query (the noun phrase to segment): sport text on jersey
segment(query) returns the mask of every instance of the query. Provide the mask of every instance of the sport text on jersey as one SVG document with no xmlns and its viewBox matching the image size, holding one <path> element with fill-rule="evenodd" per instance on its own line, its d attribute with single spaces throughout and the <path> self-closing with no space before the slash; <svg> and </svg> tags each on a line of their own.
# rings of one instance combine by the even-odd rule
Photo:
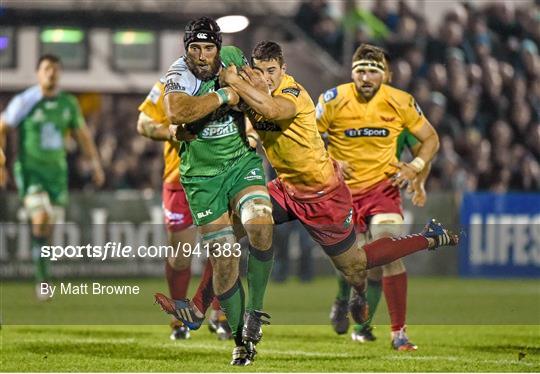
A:
<svg viewBox="0 0 540 374">
<path fill-rule="evenodd" d="M 364 127 L 366 128 L 352 129 L 348 129 L 344 131 L 345 136 L 350 137 L 388 137 L 390 133 L 389 129 L 382 128 Z"/>
<path fill-rule="evenodd" d="M 213 121 L 209 123 L 205 127 L 201 132 L 199 136 L 203 139 L 216 139 L 226 137 L 230 135 L 234 135 L 239 133 L 238 128 L 232 116 L 228 114 L 228 116 L 218 121 Z"/>
</svg>

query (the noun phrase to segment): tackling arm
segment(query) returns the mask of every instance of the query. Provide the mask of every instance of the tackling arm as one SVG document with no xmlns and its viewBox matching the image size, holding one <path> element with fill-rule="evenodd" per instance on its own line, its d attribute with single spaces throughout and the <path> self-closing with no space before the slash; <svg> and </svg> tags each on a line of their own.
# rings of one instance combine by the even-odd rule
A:
<svg viewBox="0 0 540 374">
<path fill-rule="evenodd" d="M 221 71 L 224 76 L 224 81 L 231 86 L 246 103 L 254 110 L 268 120 L 282 120 L 292 118 L 296 115 L 297 110 L 295 104 L 291 101 L 281 97 L 274 97 L 252 85 L 240 77 L 237 73 L 236 66 L 231 66 Z M 252 82 L 260 78 L 255 75 L 254 70 L 246 66 L 243 70 Z"/>
</svg>

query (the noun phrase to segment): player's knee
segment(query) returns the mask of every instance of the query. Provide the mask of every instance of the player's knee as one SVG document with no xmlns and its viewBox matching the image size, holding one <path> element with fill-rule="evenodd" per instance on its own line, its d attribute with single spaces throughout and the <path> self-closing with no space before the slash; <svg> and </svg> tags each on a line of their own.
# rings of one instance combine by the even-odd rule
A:
<svg viewBox="0 0 540 374">
<path fill-rule="evenodd" d="M 237 205 L 237 213 L 240 218 L 243 225 L 250 223 L 273 224 L 271 202 L 270 197 L 266 191 L 254 191 L 246 194 L 241 198 Z"/>
<path fill-rule="evenodd" d="M 332 260 L 335 266 L 346 278 L 359 277 L 364 277 L 368 274 L 365 271 L 365 267 L 360 260 L 356 252 L 356 248 L 351 248 L 339 256 L 332 257 Z"/>
<path fill-rule="evenodd" d="M 370 280 L 375 281 L 379 281 L 381 280 L 383 275 L 383 271 L 382 267 L 374 267 L 376 268 L 369 269 L 367 272 L 367 278 Z"/>
<path fill-rule="evenodd" d="M 269 199 L 260 197 L 260 193 L 258 190 L 256 195 L 255 193 L 247 194 L 240 203 L 239 211 L 239 215 L 248 237 L 250 244 L 254 247 L 260 250 L 266 250 L 271 247 L 273 226 L 272 210 Z"/>
<path fill-rule="evenodd" d="M 401 236 L 404 232 L 403 223 L 403 219 L 400 214 L 394 213 L 386 213 L 382 214 L 377 214 L 372 217 L 370 224 L 370 231 L 373 241 L 384 237 Z"/>
<path fill-rule="evenodd" d="M 264 251 L 270 249 L 272 244 L 272 239 L 273 225 L 270 223 L 249 223 L 245 226 L 248 237 L 250 245 L 256 248 L 256 249 Z"/>
</svg>

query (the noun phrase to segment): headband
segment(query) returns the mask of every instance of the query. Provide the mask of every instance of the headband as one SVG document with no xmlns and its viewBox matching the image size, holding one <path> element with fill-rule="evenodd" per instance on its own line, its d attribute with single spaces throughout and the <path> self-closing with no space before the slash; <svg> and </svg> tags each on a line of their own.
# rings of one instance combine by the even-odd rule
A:
<svg viewBox="0 0 540 374">
<path fill-rule="evenodd" d="M 383 74 L 387 73 L 386 72 L 386 69 L 384 63 L 376 61 L 377 60 L 369 60 L 364 59 L 353 62 L 352 66 L 352 70 L 354 70 L 358 68 L 367 68 L 376 70 Z"/>
</svg>

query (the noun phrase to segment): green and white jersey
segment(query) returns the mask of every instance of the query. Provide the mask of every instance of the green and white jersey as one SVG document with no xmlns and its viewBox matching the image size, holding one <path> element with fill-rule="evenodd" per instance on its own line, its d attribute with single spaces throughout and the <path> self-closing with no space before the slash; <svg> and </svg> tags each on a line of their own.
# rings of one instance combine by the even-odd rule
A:
<svg viewBox="0 0 540 374">
<path fill-rule="evenodd" d="M 251 151 L 245 138 L 245 125 L 243 113 L 232 110 L 228 105 L 222 105 L 220 108 L 204 118 L 189 124 L 187 128 L 192 128 L 197 134 L 197 139 L 189 142 L 182 142 L 179 153 L 181 159 L 180 170 L 181 178 L 200 177 L 211 177 L 216 176 L 224 172 Z M 166 75 L 165 95 L 172 93 L 181 93 L 193 96 L 201 96 L 219 89 L 218 77 L 204 82 L 197 78 L 188 68 L 185 57 L 180 57 L 169 69 Z"/>
<path fill-rule="evenodd" d="M 84 125 L 84 120 L 76 99 L 73 95 L 62 92 L 53 97 L 43 97 L 40 86 L 33 86 L 14 97 L 2 114 L 2 119 L 10 127 L 17 128 L 19 137 L 18 161 L 22 167 L 38 168 L 52 172 L 67 171 L 65 143 L 66 134 L 70 130 L 78 128 Z"/>
</svg>

